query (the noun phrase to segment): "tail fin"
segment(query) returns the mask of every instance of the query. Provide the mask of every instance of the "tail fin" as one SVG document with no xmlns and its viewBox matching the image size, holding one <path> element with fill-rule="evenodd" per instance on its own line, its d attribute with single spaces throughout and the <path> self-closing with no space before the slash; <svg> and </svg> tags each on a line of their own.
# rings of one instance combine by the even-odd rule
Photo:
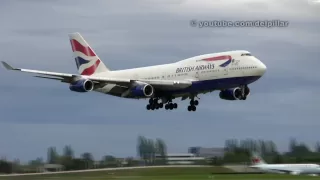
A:
<svg viewBox="0 0 320 180">
<path fill-rule="evenodd" d="M 260 155 L 257 154 L 259 153 L 254 152 L 252 153 L 251 154 L 251 161 L 253 165 L 267 164 L 266 163 L 263 159 L 262 159 Z"/>
<path fill-rule="evenodd" d="M 79 74 L 89 76 L 98 73 L 110 71 L 104 64 L 92 49 L 90 46 L 79 33 L 76 32 L 74 33 L 69 34 L 69 37 L 71 44 L 74 56 Z"/>
</svg>

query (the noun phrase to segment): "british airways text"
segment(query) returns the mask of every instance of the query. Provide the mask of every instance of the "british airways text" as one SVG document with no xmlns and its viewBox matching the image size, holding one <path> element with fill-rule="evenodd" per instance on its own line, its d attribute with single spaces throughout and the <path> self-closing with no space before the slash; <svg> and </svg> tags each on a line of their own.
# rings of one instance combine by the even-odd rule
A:
<svg viewBox="0 0 320 180">
<path fill-rule="evenodd" d="M 214 69 L 214 64 L 210 64 L 206 65 L 202 65 L 194 66 L 190 66 L 178 68 L 176 69 L 176 73 L 181 73 L 193 71 L 204 70 Z"/>
</svg>

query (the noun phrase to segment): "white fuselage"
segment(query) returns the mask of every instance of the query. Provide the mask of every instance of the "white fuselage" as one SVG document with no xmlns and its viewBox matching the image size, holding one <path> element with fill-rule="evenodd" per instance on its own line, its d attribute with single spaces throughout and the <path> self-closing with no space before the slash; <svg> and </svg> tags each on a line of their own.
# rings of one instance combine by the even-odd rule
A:
<svg viewBox="0 0 320 180">
<path fill-rule="evenodd" d="M 281 173 L 300 174 L 320 174 L 320 166 L 316 164 L 259 164 L 261 165 L 256 165 L 250 166 L 250 167 L 259 169 L 265 172 L 274 173 Z"/>
<path fill-rule="evenodd" d="M 98 73 L 94 76 L 107 77 L 126 78 L 142 80 L 191 80 L 194 84 L 190 87 L 184 90 L 173 92 L 174 96 L 178 97 L 190 93 L 199 93 L 221 89 L 233 88 L 242 85 L 250 84 L 260 78 L 266 72 L 266 66 L 259 60 L 253 56 L 246 56 L 242 55 L 250 52 L 246 51 L 230 51 L 227 52 L 208 54 L 197 56 L 183 60 L 174 63 L 145 67 Z M 120 95 L 122 90 L 121 88 L 114 88 L 115 85 L 109 84 L 102 88 L 96 90 L 103 93 L 116 95 Z M 219 66 L 227 61 L 200 61 L 203 59 L 220 56 L 224 56 L 228 55 L 232 57 L 232 62 L 224 67 Z"/>
</svg>

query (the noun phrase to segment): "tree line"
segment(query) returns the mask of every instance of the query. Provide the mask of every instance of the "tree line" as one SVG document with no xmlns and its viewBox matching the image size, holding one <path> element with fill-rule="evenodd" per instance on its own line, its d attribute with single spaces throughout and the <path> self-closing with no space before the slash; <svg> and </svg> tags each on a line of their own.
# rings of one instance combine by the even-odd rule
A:
<svg viewBox="0 0 320 180">
<path fill-rule="evenodd" d="M 159 138 L 153 139 L 147 138 L 143 136 L 139 136 L 137 140 L 137 154 L 141 159 L 137 159 L 132 157 L 120 158 L 110 155 L 105 155 L 101 160 L 95 160 L 90 152 L 83 152 L 80 157 L 75 157 L 73 148 L 69 145 L 66 145 L 63 149 L 62 154 L 58 153 L 55 147 L 49 147 L 47 153 L 47 159 L 45 162 L 42 157 L 29 161 L 28 165 L 24 165 L 20 164 L 19 160 L 7 161 L 4 157 L 0 161 L 0 173 L 17 173 L 38 172 L 40 167 L 41 167 L 45 164 L 58 164 L 63 166 L 63 170 L 76 170 L 127 166 L 154 165 L 163 165 L 167 164 L 167 146 L 164 140 Z M 257 152 L 269 163 L 320 163 L 320 142 L 317 142 L 313 148 L 308 147 L 305 143 L 299 142 L 295 139 L 290 139 L 288 150 L 287 152 L 279 152 L 276 144 L 270 140 L 264 140 L 246 139 L 242 140 L 234 139 L 227 139 L 224 146 L 225 151 L 223 157 L 212 157 L 200 162 L 200 164 L 209 165 L 239 164 L 250 163 L 250 158 L 251 152 Z"/>
<path fill-rule="evenodd" d="M 165 164 L 166 162 L 167 148 L 166 144 L 163 140 L 158 138 L 154 141 L 153 139 L 149 139 L 143 136 L 139 136 L 138 138 L 137 149 L 138 154 L 141 160 L 143 160 L 144 165 L 148 165 Z M 155 157 L 158 155 L 158 158 Z"/>
</svg>

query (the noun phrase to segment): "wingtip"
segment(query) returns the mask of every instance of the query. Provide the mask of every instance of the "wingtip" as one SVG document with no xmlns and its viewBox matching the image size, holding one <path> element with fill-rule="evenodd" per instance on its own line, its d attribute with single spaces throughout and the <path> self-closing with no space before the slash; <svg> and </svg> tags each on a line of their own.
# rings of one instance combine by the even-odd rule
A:
<svg viewBox="0 0 320 180">
<path fill-rule="evenodd" d="M 1 62 L 6 69 L 9 70 L 15 70 L 15 68 L 14 68 L 7 63 L 3 61 L 1 61 Z"/>
</svg>

